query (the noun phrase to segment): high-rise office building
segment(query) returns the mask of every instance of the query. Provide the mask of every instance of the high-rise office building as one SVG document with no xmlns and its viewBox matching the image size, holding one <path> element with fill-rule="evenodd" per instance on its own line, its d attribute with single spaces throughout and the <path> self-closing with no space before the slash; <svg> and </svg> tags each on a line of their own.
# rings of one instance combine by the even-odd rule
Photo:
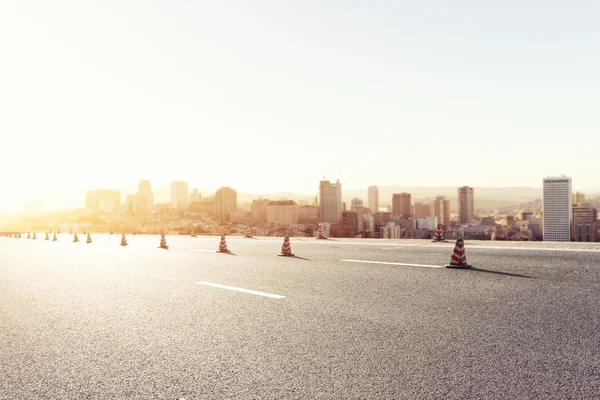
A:
<svg viewBox="0 0 600 400">
<path fill-rule="evenodd" d="M 150 181 L 146 180 L 141 180 L 138 184 L 138 191 L 135 196 L 135 203 L 136 214 L 144 214 L 151 213 L 153 209 L 154 205 L 154 198 Z"/>
<path fill-rule="evenodd" d="M 431 215 L 437 217 L 439 223 L 445 226 L 449 226 L 450 222 L 450 201 L 446 200 L 444 196 L 437 196 L 435 200 L 430 204 L 431 210 Z"/>
<path fill-rule="evenodd" d="M 393 194 L 392 201 L 392 214 L 399 215 L 403 216 L 401 217 L 405 219 L 410 218 L 411 214 L 411 193 L 397 193 Z"/>
<path fill-rule="evenodd" d="M 415 202 L 414 205 L 414 217 L 418 219 L 419 218 L 425 218 L 433 215 L 431 212 L 431 207 L 429 203 L 419 203 Z"/>
<path fill-rule="evenodd" d="M 462 187 L 458 188 L 458 224 L 468 224 L 472 223 L 475 216 L 474 209 L 474 188 L 467 186 Z"/>
<path fill-rule="evenodd" d="M 189 191 L 187 182 L 181 181 L 175 181 L 171 183 L 171 204 L 173 208 L 182 211 L 187 211 L 189 204 Z"/>
<path fill-rule="evenodd" d="M 371 213 L 375 213 L 379 212 L 379 194 L 378 187 L 376 186 L 369 186 L 368 189 L 368 208 L 371 209 Z"/>
<path fill-rule="evenodd" d="M 216 191 L 215 196 L 215 203 L 216 219 L 219 221 L 229 221 L 231 213 L 237 211 L 237 192 L 233 189 L 229 187 L 222 187 Z"/>
<path fill-rule="evenodd" d="M 571 240 L 572 216 L 572 192 L 571 188 L 572 184 L 570 177 L 560 176 L 562 177 L 548 177 L 543 179 L 543 241 L 568 242 Z"/>
<path fill-rule="evenodd" d="M 343 208 L 341 184 L 338 179 L 337 182 L 333 184 L 326 180 L 320 181 L 320 203 L 319 201 L 320 209 L 320 213 L 319 218 L 320 222 L 339 222 L 342 217 Z"/>
<path fill-rule="evenodd" d="M 267 207 L 271 200 L 265 199 L 257 199 L 252 201 L 251 210 L 252 218 L 256 220 L 260 223 L 263 223 L 267 221 Z"/>
<path fill-rule="evenodd" d="M 197 188 L 194 188 L 191 194 L 190 195 L 190 202 L 199 202 L 202 200 L 202 196 L 200 192 L 199 192 Z"/>
</svg>

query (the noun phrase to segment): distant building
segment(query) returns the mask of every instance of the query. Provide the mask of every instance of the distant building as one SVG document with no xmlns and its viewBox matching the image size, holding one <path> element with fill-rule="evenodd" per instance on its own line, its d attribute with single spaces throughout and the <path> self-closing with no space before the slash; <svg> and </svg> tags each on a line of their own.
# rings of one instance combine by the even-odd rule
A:
<svg viewBox="0 0 600 400">
<path fill-rule="evenodd" d="M 271 200 L 265 199 L 257 199 L 252 201 L 251 210 L 252 218 L 260 223 L 267 223 L 267 207 Z"/>
<path fill-rule="evenodd" d="M 392 214 L 399 215 L 403 218 L 407 219 L 411 217 L 411 193 L 394 193 L 392 199 Z"/>
<path fill-rule="evenodd" d="M 296 202 L 289 200 L 283 201 L 272 201 L 268 203 L 267 210 L 267 223 L 282 226 L 287 226 L 298 223 L 298 206 Z"/>
<path fill-rule="evenodd" d="M 376 213 L 379 212 L 379 194 L 378 187 L 376 186 L 369 186 L 368 189 L 368 208 L 371 209 L 372 213 Z"/>
<path fill-rule="evenodd" d="M 572 204 L 575 205 L 579 205 L 584 203 L 585 201 L 585 194 L 581 192 L 574 192 L 573 195 Z"/>
<path fill-rule="evenodd" d="M 303 206 L 298 206 L 298 219 L 300 223 L 307 224 L 314 224 L 318 223 L 319 207 L 314 205 L 307 205 Z"/>
<path fill-rule="evenodd" d="M 390 239 L 398 239 L 402 237 L 402 228 L 399 226 L 397 226 L 392 223 L 388 223 L 380 228 L 380 233 L 379 237 L 381 238 Z"/>
<path fill-rule="evenodd" d="M 197 188 L 194 188 L 192 193 L 190 195 L 190 202 L 199 202 L 202 200 L 202 196 L 200 192 L 199 192 Z"/>
<path fill-rule="evenodd" d="M 237 192 L 233 189 L 229 187 L 222 187 L 216 191 L 215 196 L 215 209 L 216 219 L 221 222 L 225 221 L 229 221 L 231 212 L 235 212 L 237 209 Z"/>
<path fill-rule="evenodd" d="M 138 191 L 135 196 L 135 204 L 136 214 L 148 214 L 152 212 L 154 207 L 154 196 L 152 191 L 152 187 L 150 181 L 146 180 L 141 180 L 138 184 Z"/>
<path fill-rule="evenodd" d="M 572 199 L 571 178 L 562 176 L 563 177 L 548 177 L 543 179 L 543 241 L 568 242 L 571 240 L 572 218 Z"/>
<path fill-rule="evenodd" d="M 572 230 L 572 240 L 579 242 L 594 242 L 595 240 L 596 223 L 598 219 L 598 214 L 597 209 L 583 202 L 577 205 L 573 205 L 572 210 L 573 225 Z"/>
<path fill-rule="evenodd" d="M 85 207 L 87 211 L 92 211 L 115 212 L 119 210 L 121 197 L 121 193 L 117 190 L 98 189 L 100 190 L 95 190 L 86 192 L 86 196 Z"/>
<path fill-rule="evenodd" d="M 439 223 L 445 226 L 450 226 L 450 201 L 446 200 L 444 196 L 438 196 L 430 205 L 430 215 L 434 216 L 438 218 Z"/>
<path fill-rule="evenodd" d="M 467 186 L 462 187 L 458 188 L 458 224 L 470 224 L 473 220 L 475 216 L 474 209 L 474 188 Z"/>
<path fill-rule="evenodd" d="M 414 205 L 414 217 L 417 218 L 425 218 L 433 215 L 431 212 L 431 206 L 429 203 L 425 203 L 415 202 Z"/>
<path fill-rule="evenodd" d="M 363 201 L 360 199 L 356 197 L 354 197 L 351 202 L 351 211 L 357 212 L 355 211 L 359 208 L 363 209 Z"/>
<path fill-rule="evenodd" d="M 495 226 L 495 218 L 492 216 L 488 216 L 486 217 L 482 217 L 481 220 L 481 225 L 491 226 Z"/>
<path fill-rule="evenodd" d="M 437 217 L 433 216 L 428 216 L 428 217 L 416 219 L 417 223 L 417 229 L 425 229 L 431 231 L 435 230 L 436 229 L 438 225 L 438 221 Z"/>
<path fill-rule="evenodd" d="M 520 219 L 523 220 L 532 220 L 533 218 L 533 213 L 531 212 L 522 212 L 520 215 Z"/>
<path fill-rule="evenodd" d="M 171 184 L 171 204 L 174 209 L 182 211 L 186 211 L 189 206 L 189 191 L 187 182 L 181 181 L 173 181 Z"/>
<path fill-rule="evenodd" d="M 327 179 L 320 182 L 320 214 L 319 218 L 320 222 L 337 222 L 341 221 L 343 209 L 342 194 L 341 184 L 338 180 L 335 184 L 331 184 Z"/>
</svg>

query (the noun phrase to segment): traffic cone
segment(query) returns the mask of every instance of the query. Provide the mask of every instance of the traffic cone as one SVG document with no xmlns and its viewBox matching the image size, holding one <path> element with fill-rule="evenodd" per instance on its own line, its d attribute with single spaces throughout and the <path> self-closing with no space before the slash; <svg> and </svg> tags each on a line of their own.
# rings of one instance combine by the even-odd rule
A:
<svg viewBox="0 0 600 400">
<path fill-rule="evenodd" d="M 162 234 L 161 237 L 159 248 L 167 250 L 169 249 L 169 246 L 167 246 L 165 236 L 166 235 Z"/>
<path fill-rule="evenodd" d="M 114 231 L 111 227 L 110 229 L 110 233 L 108 234 L 113 235 L 114 233 Z"/>
<path fill-rule="evenodd" d="M 291 246 L 290 242 L 289 237 L 287 234 L 284 238 L 283 245 L 282 244 L 281 254 L 280 252 L 279 256 L 293 256 L 295 255 L 291 252 Z"/>
<path fill-rule="evenodd" d="M 61 233 L 60 228 L 57 229 L 57 230 L 58 235 L 59 234 Z"/>
<path fill-rule="evenodd" d="M 86 235 L 87 233 L 86 227 L 84 226 L 83 230 L 83 234 Z"/>
<path fill-rule="evenodd" d="M 93 243 L 92 242 L 92 241 L 90 233 L 87 233 L 86 245 L 87 244 Z"/>
<path fill-rule="evenodd" d="M 57 239 L 56 232 L 53 233 L 53 237 L 52 241 L 57 241 Z"/>
<path fill-rule="evenodd" d="M 244 238 L 253 238 L 252 233 L 252 229 L 251 227 L 247 227 L 246 231 L 245 232 Z"/>
<path fill-rule="evenodd" d="M 161 227 L 160 234 L 163 235 L 164 233 L 164 229 L 165 228 Z"/>
<path fill-rule="evenodd" d="M 30 232 L 27 233 L 27 238 L 25 239 L 31 239 Z"/>
<path fill-rule="evenodd" d="M 196 233 L 194 228 L 192 228 L 190 235 L 192 237 L 197 237 Z"/>
<path fill-rule="evenodd" d="M 225 253 L 230 253 L 230 252 L 227 247 L 225 236 L 226 235 L 222 235 L 221 238 L 218 251 L 216 252 Z"/>
<path fill-rule="evenodd" d="M 78 236 L 76 232 L 75 231 L 73 241 L 74 243 L 79 242 Z"/>
<path fill-rule="evenodd" d="M 440 242 L 445 240 L 444 235 L 445 237 L 444 233 L 443 228 L 441 224 L 439 224 L 435 230 L 434 233 L 434 237 L 432 241 L 433 242 Z"/>
<path fill-rule="evenodd" d="M 34 231 L 32 238 L 32 240 L 36 240 L 37 238 L 36 239 L 36 234 Z"/>
<path fill-rule="evenodd" d="M 465 251 L 464 244 L 464 240 L 459 238 L 456 243 L 451 260 L 449 264 L 445 265 L 446 268 L 451 268 L 464 269 L 471 268 L 471 265 L 467 264 Z"/>
<path fill-rule="evenodd" d="M 321 225 L 320 224 L 317 233 L 317 239 L 327 239 L 324 234 L 324 232 Z"/>
<path fill-rule="evenodd" d="M 17 235 L 17 238 L 21 238 L 21 236 L 20 231 Z"/>
<path fill-rule="evenodd" d="M 69 229 L 69 235 L 73 234 L 73 231 L 71 227 Z"/>
<path fill-rule="evenodd" d="M 120 245 L 123 246 L 127 246 L 128 244 L 126 240 L 125 234 L 123 232 Z"/>
<path fill-rule="evenodd" d="M 46 232 L 45 237 L 44 241 L 45 239 L 45 241 L 49 240 L 49 236 L 48 232 Z"/>
<path fill-rule="evenodd" d="M 136 236 L 134 235 L 136 235 L 136 230 L 134 226 L 132 229 L 132 235 Z"/>
</svg>

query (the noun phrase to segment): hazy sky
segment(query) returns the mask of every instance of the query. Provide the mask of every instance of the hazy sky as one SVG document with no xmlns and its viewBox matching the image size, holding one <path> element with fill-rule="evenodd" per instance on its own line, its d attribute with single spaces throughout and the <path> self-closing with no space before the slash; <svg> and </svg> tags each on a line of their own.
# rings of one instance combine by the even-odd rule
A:
<svg viewBox="0 0 600 400">
<path fill-rule="evenodd" d="M 389 184 L 435 186 L 541 186 L 542 176 L 563 173 L 573 177 L 574 189 L 599 188 L 600 130 L 600 1 L 322 1 L 166 1 L 4 0 L 0 4 L 0 120 L 2 179 L 0 209 L 19 208 L 51 189 L 67 192 L 97 188 L 134 188 L 140 179 L 150 179 L 154 187 L 167 187 L 173 179 L 185 180 L 207 192 L 225 184 L 246 192 L 316 192 L 320 177 L 339 178 L 347 189 Z"/>
</svg>

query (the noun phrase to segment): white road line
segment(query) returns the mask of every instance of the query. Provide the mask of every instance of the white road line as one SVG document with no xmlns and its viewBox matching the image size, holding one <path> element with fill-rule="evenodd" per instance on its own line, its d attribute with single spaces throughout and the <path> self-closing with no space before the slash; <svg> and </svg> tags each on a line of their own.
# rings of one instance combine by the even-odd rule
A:
<svg viewBox="0 0 600 400">
<path fill-rule="evenodd" d="M 403 266 L 416 267 L 437 268 L 442 268 L 442 266 L 438 265 L 431 265 L 417 264 L 401 263 L 391 262 L 377 261 L 359 260 L 345 259 L 340 260 L 343 262 L 365 263 L 371 264 L 392 265 Z"/>
<path fill-rule="evenodd" d="M 280 299 L 285 298 L 285 296 L 263 292 L 247 289 L 235 287 L 224 285 L 213 283 L 201 281 L 195 283 L 197 284 L 229 290 L 252 294 L 271 298 Z"/>
<path fill-rule="evenodd" d="M 465 244 L 465 248 L 469 250 L 476 250 L 480 249 L 491 250 L 512 250 L 535 251 L 547 251 L 570 252 L 594 252 L 598 253 L 600 250 L 596 249 L 580 249 L 574 248 L 570 249 L 564 248 L 553 248 L 531 247 L 504 246 L 495 246 L 477 245 L 475 244 L 469 245 L 467 241 Z M 451 248 L 454 246 L 442 245 L 427 245 L 421 247 L 428 248 Z"/>
</svg>

